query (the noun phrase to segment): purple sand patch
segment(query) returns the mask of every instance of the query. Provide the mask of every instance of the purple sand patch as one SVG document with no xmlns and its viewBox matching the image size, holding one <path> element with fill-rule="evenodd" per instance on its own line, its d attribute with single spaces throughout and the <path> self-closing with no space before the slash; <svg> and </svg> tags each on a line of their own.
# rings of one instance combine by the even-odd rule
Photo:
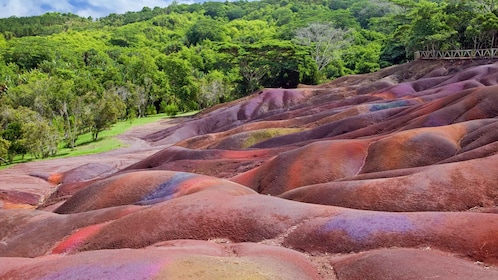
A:
<svg viewBox="0 0 498 280">
<path fill-rule="evenodd" d="M 428 115 L 424 123 L 423 124 L 424 127 L 433 127 L 447 125 L 452 121 L 444 117 L 443 115 L 435 113 L 432 113 Z"/>
<path fill-rule="evenodd" d="M 346 215 L 340 215 L 325 224 L 323 228 L 327 232 L 339 230 L 345 231 L 349 236 L 357 241 L 362 241 L 368 238 L 372 235 L 380 232 L 393 233 L 399 233 L 408 232 L 414 229 L 415 226 L 409 218 L 400 214 L 365 214 L 360 216 Z"/>
<path fill-rule="evenodd" d="M 392 87 L 391 90 L 391 91 L 397 98 L 412 94 L 416 92 L 413 88 L 411 84 L 407 83 L 403 83 Z"/>
<path fill-rule="evenodd" d="M 371 104 L 370 107 L 370 111 L 373 112 L 377 111 L 382 110 L 400 107 L 411 105 L 409 101 L 405 100 L 397 100 L 397 101 L 382 103 Z"/>
<path fill-rule="evenodd" d="M 99 263 L 91 264 L 84 264 L 66 268 L 46 275 L 38 279 L 43 280 L 55 280 L 78 279 L 121 279 L 119 280 L 128 279 L 132 280 L 139 279 L 153 279 L 160 271 L 163 265 L 149 262 L 142 262 L 138 263 L 114 264 L 107 265 L 97 264 Z"/>
<path fill-rule="evenodd" d="M 197 175 L 186 173 L 176 173 L 172 178 L 167 181 L 162 183 L 151 192 L 135 204 L 139 205 L 150 205 L 158 203 L 172 199 L 174 195 L 178 190 L 181 184 L 192 177 Z"/>
</svg>

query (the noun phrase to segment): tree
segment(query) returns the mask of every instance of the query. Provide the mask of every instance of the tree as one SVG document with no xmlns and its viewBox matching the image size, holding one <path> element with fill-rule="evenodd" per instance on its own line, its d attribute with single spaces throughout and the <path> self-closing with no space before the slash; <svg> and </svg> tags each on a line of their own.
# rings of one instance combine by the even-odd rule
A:
<svg viewBox="0 0 498 280">
<path fill-rule="evenodd" d="M 493 13 L 487 13 L 485 14 L 481 14 L 476 17 L 472 19 L 465 32 L 466 35 L 471 38 L 474 44 L 474 48 L 494 48 L 497 42 L 496 38 L 498 34 L 498 17 Z"/>
<path fill-rule="evenodd" d="M 272 17 L 274 20 L 277 26 L 282 26 L 288 24 L 292 21 L 293 13 L 291 9 L 287 7 L 282 7 L 277 9 L 272 12 Z"/>
<path fill-rule="evenodd" d="M 6 63 L 14 63 L 20 68 L 24 70 L 29 70 L 37 68 L 38 65 L 44 61 L 50 61 L 55 58 L 53 49 L 57 46 L 53 42 L 45 38 L 39 37 L 26 37 L 9 41 L 9 48 L 4 52 L 3 56 Z"/>
<path fill-rule="evenodd" d="M 214 19 L 217 18 L 221 18 L 225 17 L 227 13 L 226 9 L 227 7 L 228 6 L 221 2 L 213 2 L 209 1 L 211 2 L 206 2 L 202 5 L 205 11 L 204 14 Z"/>
<path fill-rule="evenodd" d="M 372 18 L 379 18 L 397 11 L 397 7 L 389 1 L 383 0 L 360 0 L 351 5 L 350 9 L 353 15 L 360 24 L 361 28 L 368 28 Z"/>
<path fill-rule="evenodd" d="M 374 72 L 380 70 L 379 59 L 381 47 L 380 43 L 376 42 L 372 42 L 365 45 L 358 45 L 352 46 L 344 52 L 343 57 L 344 62 L 346 67 L 350 69 L 359 74 L 366 73 Z"/>
<path fill-rule="evenodd" d="M 79 103 L 78 98 L 73 92 L 73 81 L 47 75 L 33 70 L 26 78 L 27 80 L 25 84 L 18 85 L 9 95 L 11 101 L 15 108 L 23 106 L 37 112 L 43 118 L 54 122 L 67 146 L 74 148 L 78 135 L 82 129 L 82 125 L 80 113 L 82 104 Z"/>
<path fill-rule="evenodd" d="M 477 5 L 481 12 L 487 13 L 491 13 L 496 12 L 496 1 L 494 0 L 479 0 L 475 2 L 477 2 Z"/>
<path fill-rule="evenodd" d="M 177 100 L 179 103 L 180 110 L 197 110 L 199 102 L 198 97 L 199 88 L 192 75 L 193 69 L 191 64 L 187 60 L 174 56 L 165 56 L 156 61 L 160 70 L 164 72 L 168 80 L 171 92 L 175 96 L 172 100 Z"/>
<path fill-rule="evenodd" d="M 8 151 L 10 146 L 10 142 L 0 137 L 0 165 L 3 163 L 8 163 L 10 162 L 6 159 L 8 155 Z"/>
<path fill-rule="evenodd" d="M 9 106 L 3 106 L 1 111 L 0 120 L 0 127 L 4 130 L 1 137 L 10 142 L 9 146 L 8 155 L 10 162 L 18 154 L 23 155 L 30 152 L 35 158 L 44 158 L 53 155 L 57 152 L 57 146 L 59 135 L 57 130 L 52 126 L 50 122 L 45 119 L 38 113 L 28 108 L 20 106 L 15 109 Z"/>
<path fill-rule="evenodd" d="M 100 127 L 108 127 L 106 123 L 98 124 L 94 112 L 111 112 L 110 108 L 95 107 L 107 93 L 115 93 L 127 107 L 117 115 L 132 118 L 160 112 L 173 112 L 198 109 L 242 96 L 261 87 L 295 87 L 300 83 L 315 84 L 319 81 L 348 74 L 369 72 L 391 64 L 405 63 L 416 50 L 441 50 L 453 48 L 474 48 L 497 47 L 498 23 L 495 0 L 410 1 L 406 0 L 307 0 L 263 1 L 234 1 L 188 4 L 174 3 L 166 8 L 145 8 L 138 12 L 115 14 L 93 21 L 70 14 L 50 13 L 42 16 L 0 19 L 0 85 L 8 85 L 9 91 L 0 93 L 0 105 L 8 105 L 16 109 L 23 107 L 35 112 L 49 125 L 45 130 L 56 128 L 59 132 L 60 140 L 73 147 L 79 134 L 95 130 L 98 138 Z M 0 128 L 3 132 L 11 122 L 12 130 L 18 121 L 24 130 L 26 118 L 12 118 Z M 9 149 L 22 155 L 21 147 L 7 139 L 14 137 L 9 130 L 3 139 L 9 142 Z M 20 140 L 25 139 L 24 135 L 18 135 Z M 42 155 L 47 149 L 36 152 Z"/>
<path fill-rule="evenodd" d="M 343 29 L 355 29 L 360 28 L 360 25 L 353 15 L 349 9 L 345 10 L 342 9 L 338 10 L 332 11 L 332 13 L 329 20 L 338 28 Z"/>
<path fill-rule="evenodd" d="M 447 15 L 448 13 L 448 23 L 453 30 L 457 31 L 456 39 L 460 43 L 460 47 L 466 49 L 470 48 L 474 48 L 472 39 L 466 31 L 470 24 L 471 26 L 471 21 L 481 13 L 476 2 L 477 1 L 463 0 L 457 1 L 450 1 L 444 10 Z"/>
<path fill-rule="evenodd" d="M 231 37 L 231 42 L 235 43 L 248 44 L 260 42 L 273 39 L 277 36 L 277 27 L 270 25 L 265 21 L 261 20 L 253 20 L 237 19 L 226 24 L 227 34 Z"/>
<path fill-rule="evenodd" d="M 339 57 L 341 50 L 345 49 L 352 41 L 347 37 L 350 32 L 349 30 L 340 29 L 335 27 L 328 23 L 312 23 L 306 27 L 298 29 L 295 35 L 295 41 L 299 44 L 309 47 L 312 51 L 312 56 L 318 67 L 318 71 L 322 71 L 333 60 Z"/>
<path fill-rule="evenodd" d="M 414 20 L 409 31 L 409 36 L 407 44 L 407 48 L 411 51 L 421 50 L 434 50 L 447 49 L 451 47 L 456 47 L 457 42 L 453 38 L 457 33 L 457 31 L 451 28 L 448 22 L 449 16 L 444 12 L 445 5 L 427 1 L 428 0 L 421 0 L 411 12 L 410 17 Z"/>
<path fill-rule="evenodd" d="M 9 161 L 12 162 L 13 158 L 17 155 L 21 155 L 23 157 L 28 151 L 27 145 L 26 141 L 22 132 L 22 124 L 19 120 L 15 120 L 10 122 L 6 125 L 5 129 L 2 134 L 2 138 L 8 142 L 8 147 L 7 152 Z"/>
<path fill-rule="evenodd" d="M 225 100 L 229 98 L 229 95 L 232 89 L 230 84 L 227 80 L 226 76 L 221 72 L 217 70 L 213 70 L 200 80 L 200 86 L 199 94 L 200 106 L 202 108 L 206 108 L 212 106 Z"/>
<path fill-rule="evenodd" d="M 246 10 L 243 9 L 243 8 L 236 6 L 232 6 L 227 10 L 226 14 L 229 20 L 232 21 L 232 20 L 241 18 L 246 14 Z"/>
<path fill-rule="evenodd" d="M 259 44 L 244 45 L 239 51 L 237 59 L 240 66 L 240 73 L 245 78 L 241 83 L 243 92 L 248 93 L 252 93 L 249 90 L 255 87 L 252 83 L 257 82 L 256 86 L 292 88 L 295 87 L 300 83 L 313 84 L 317 83 L 317 71 L 315 62 L 309 57 L 307 49 L 301 46 L 296 45 L 291 42 L 283 42 L 274 40 L 272 41 L 266 41 Z"/>
<path fill-rule="evenodd" d="M 95 94 L 89 93 L 86 97 L 87 106 L 92 108 L 91 124 L 92 122 L 91 130 L 93 141 L 97 140 L 100 132 L 110 128 L 112 124 L 116 123 L 118 119 L 124 115 L 125 109 L 125 104 L 114 90 L 105 90 L 100 97 Z"/>
<path fill-rule="evenodd" d="M 261 82 L 264 76 L 268 74 L 269 65 L 262 63 L 241 59 L 240 62 L 240 71 L 241 75 L 245 78 L 247 85 L 247 93 L 251 93 L 262 87 Z"/>
<path fill-rule="evenodd" d="M 34 114 L 29 122 L 23 123 L 22 130 L 28 151 L 36 158 L 45 158 L 49 156 L 53 156 L 57 154 L 58 134 L 57 130 L 52 126 L 44 119 L 39 115 Z"/>
<path fill-rule="evenodd" d="M 189 45 L 195 45 L 201 43 L 205 40 L 216 41 L 226 41 L 226 36 L 224 30 L 220 22 L 213 19 L 202 19 L 197 21 L 187 33 L 186 35 Z"/>
</svg>

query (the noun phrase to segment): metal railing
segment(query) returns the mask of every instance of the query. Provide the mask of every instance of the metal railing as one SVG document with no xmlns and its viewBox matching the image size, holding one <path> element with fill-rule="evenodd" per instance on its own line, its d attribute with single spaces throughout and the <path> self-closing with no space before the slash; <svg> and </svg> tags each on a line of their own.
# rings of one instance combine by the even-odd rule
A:
<svg viewBox="0 0 498 280">
<path fill-rule="evenodd" d="M 429 51 L 415 51 L 415 59 L 430 60 L 436 60 L 445 59 L 449 60 L 456 59 L 479 59 L 494 58 L 498 58 L 498 48 L 493 48 L 489 49 L 477 49 L 455 50 L 439 51 L 435 50 Z"/>
</svg>

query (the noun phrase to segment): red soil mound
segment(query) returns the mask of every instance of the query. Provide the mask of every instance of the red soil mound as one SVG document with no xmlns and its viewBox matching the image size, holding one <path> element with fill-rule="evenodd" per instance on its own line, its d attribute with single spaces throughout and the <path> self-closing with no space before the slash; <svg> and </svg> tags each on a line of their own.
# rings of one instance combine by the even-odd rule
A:
<svg viewBox="0 0 498 280">
<path fill-rule="evenodd" d="M 299 253 L 287 249 L 255 244 L 233 244 L 219 245 L 213 242 L 201 241 L 177 240 L 170 242 L 165 242 L 149 248 L 136 250 L 123 249 L 91 251 L 68 256 L 51 256 L 34 259 L 2 258 L 2 265 L 0 269 L 0 279 L 140 279 L 268 279 L 320 279 L 312 263 Z"/>
<path fill-rule="evenodd" d="M 350 280 L 363 279 L 381 280 L 390 279 L 452 279 L 456 280 L 479 279 L 498 279 L 498 270 L 443 254 L 443 253 L 428 249 L 424 250 L 404 249 L 384 249 L 369 251 L 351 256 L 345 257 L 337 261 L 333 261 L 333 265 L 336 271 L 338 279 Z"/>
<path fill-rule="evenodd" d="M 297 89 L 265 89 L 243 99 L 211 108 L 194 117 L 145 135 L 133 146 L 134 156 L 125 160 L 123 152 L 109 153 L 93 160 L 45 172 L 40 162 L 28 173 L 51 182 L 48 187 L 42 184 L 15 189 L 13 180 L 0 193 L 1 208 L 36 207 L 40 209 L 0 209 L 0 278 L 15 279 L 80 278 L 139 279 L 160 278 L 185 279 L 352 279 L 496 279 L 498 262 L 498 64 L 490 61 L 443 62 L 439 61 L 416 61 L 370 74 L 344 77 L 320 86 L 301 86 Z M 6 179 L 14 176 L 11 170 Z"/>
</svg>

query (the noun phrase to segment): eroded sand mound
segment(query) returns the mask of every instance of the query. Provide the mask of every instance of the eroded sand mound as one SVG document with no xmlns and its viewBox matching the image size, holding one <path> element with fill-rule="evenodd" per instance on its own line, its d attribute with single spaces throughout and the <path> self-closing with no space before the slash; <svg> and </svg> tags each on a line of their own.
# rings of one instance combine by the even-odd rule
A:
<svg viewBox="0 0 498 280">
<path fill-rule="evenodd" d="M 38 207 L 34 209 L 0 210 L 0 279 L 7 279 L 413 279 L 498 279 L 498 64 L 491 61 L 455 62 L 417 61 L 366 75 L 348 76 L 320 86 L 291 89 L 265 89 L 241 100 L 214 107 L 178 124 L 140 136 L 142 157 L 126 160 L 131 164 L 112 164 L 113 155 L 123 159 L 124 152 L 109 153 L 97 159 L 48 173 L 39 162 L 28 172 L 44 182 L 34 186 L 25 183 L 21 189 L 7 187 L 0 191 L 3 208 Z"/>
</svg>

